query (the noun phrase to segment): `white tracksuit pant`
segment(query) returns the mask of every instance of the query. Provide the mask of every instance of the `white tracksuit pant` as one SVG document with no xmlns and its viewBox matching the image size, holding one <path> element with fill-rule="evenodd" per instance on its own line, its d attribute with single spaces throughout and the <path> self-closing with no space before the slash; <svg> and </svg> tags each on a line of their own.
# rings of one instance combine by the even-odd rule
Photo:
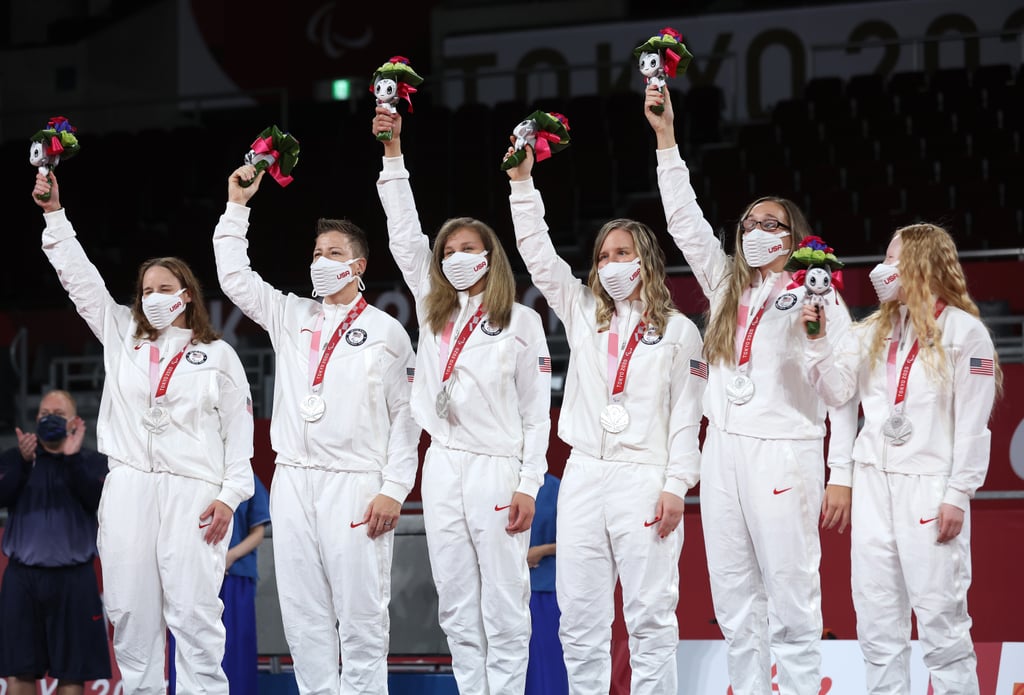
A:
<svg viewBox="0 0 1024 695">
<path fill-rule="evenodd" d="M 452 657 L 452 667 L 461 695 L 513 695 L 524 693 L 531 627 L 529 608 L 530 584 L 526 559 L 530 535 L 528 531 L 511 536 L 505 530 L 509 516 L 508 506 L 519 484 L 520 460 L 509 457 L 495 457 L 448 449 L 434 443 L 426 453 L 421 486 L 425 529 L 432 574 L 438 592 L 439 622 L 446 635 Z"/>
<path fill-rule="evenodd" d="M 910 657 L 911 609 L 916 614 L 919 636 L 935 695 L 969 695 L 979 693 L 975 654 L 970 632 L 972 622 L 967 610 L 967 593 L 971 579 L 970 542 L 970 510 L 965 510 L 963 527 L 959 535 L 946 543 L 936 543 L 938 511 L 947 488 L 947 477 L 885 473 L 874 466 L 857 464 L 854 470 L 851 553 L 853 598 L 857 614 L 858 637 L 866 665 L 868 692 L 874 695 L 910 693 Z"/>
<path fill-rule="evenodd" d="M 766 440 L 724 433 L 712 425 L 708 427 L 702 456 L 701 475 L 701 514 L 716 617 L 727 643 L 729 674 L 734 695 L 772 695 L 771 670 L 773 654 L 778 668 L 779 692 L 785 695 L 817 695 L 820 689 L 820 641 L 822 630 L 819 567 L 821 558 L 818 525 L 824 485 L 822 440 Z"/>
<path fill-rule="evenodd" d="M 113 644 L 125 695 L 156 695 L 165 693 L 165 656 L 167 627 L 177 640 L 176 663 L 178 695 L 228 694 L 228 682 L 221 666 L 225 644 L 225 629 L 221 621 L 223 606 L 218 596 L 224 574 L 226 554 L 231 535 L 230 526 L 224 539 L 213 547 L 202 540 L 206 530 L 200 527 L 199 517 L 220 492 L 220 487 L 200 480 L 164 473 L 150 473 L 123 465 L 112 467 L 105 481 L 98 511 L 99 526 L 98 545 L 102 568 L 105 610 L 114 627 Z"/>
<path fill-rule="evenodd" d="M 653 522 L 658 500 L 665 483 L 665 468 L 661 466 L 598 460 L 574 452 L 567 463 L 559 493 L 557 516 L 556 588 L 561 612 L 560 635 L 572 694 L 589 695 L 609 692 L 611 671 L 610 646 L 616 579 L 621 580 L 624 618 L 630 635 L 631 693 L 635 695 L 674 695 L 677 691 L 676 652 L 679 640 L 676 610 L 679 593 L 678 564 L 683 541 L 683 524 L 665 539 L 658 538 L 658 526 Z"/>
<path fill-rule="evenodd" d="M 391 568 L 394 532 L 370 540 L 365 524 L 359 526 L 372 499 L 380 492 L 382 480 L 379 472 L 337 472 L 278 464 L 276 468 L 269 497 L 274 529 L 274 560 L 285 635 L 293 658 L 298 691 L 303 695 L 352 695 L 358 693 L 386 693 Z M 339 678 L 339 652 L 342 664 Z"/>
</svg>

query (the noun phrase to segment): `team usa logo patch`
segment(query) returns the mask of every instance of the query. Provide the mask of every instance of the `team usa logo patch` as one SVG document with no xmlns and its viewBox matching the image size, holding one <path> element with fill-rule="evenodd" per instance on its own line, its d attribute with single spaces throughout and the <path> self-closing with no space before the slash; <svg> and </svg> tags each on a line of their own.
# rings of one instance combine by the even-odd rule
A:
<svg viewBox="0 0 1024 695">
<path fill-rule="evenodd" d="M 209 356 L 204 352 L 197 350 L 193 350 L 186 353 L 185 357 L 188 362 L 194 365 L 199 365 L 205 363 Z"/>
<path fill-rule="evenodd" d="M 655 345 L 661 342 L 664 337 L 658 333 L 654 327 L 648 327 L 644 335 L 640 341 L 647 345 Z"/>
<path fill-rule="evenodd" d="M 495 336 L 499 335 L 502 331 L 502 327 L 497 327 L 490 323 L 489 319 L 485 319 L 481 325 L 481 330 L 487 335 L 491 336 Z"/>
<path fill-rule="evenodd" d="M 345 333 L 345 339 L 347 343 L 353 346 L 359 346 L 366 342 L 367 338 L 367 334 L 366 331 L 360 328 L 354 328 Z"/>
<path fill-rule="evenodd" d="M 798 301 L 798 296 L 794 293 L 789 292 L 779 296 L 775 303 L 775 307 L 780 310 L 785 311 L 794 307 Z"/>
</svg>

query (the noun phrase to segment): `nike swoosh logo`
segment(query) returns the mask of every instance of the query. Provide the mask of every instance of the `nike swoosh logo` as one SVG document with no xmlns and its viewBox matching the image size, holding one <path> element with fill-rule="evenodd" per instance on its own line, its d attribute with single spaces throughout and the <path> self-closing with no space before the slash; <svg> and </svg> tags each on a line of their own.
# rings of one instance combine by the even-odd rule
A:
<svg viewBox="0 0 1024 695">
<path fill-rule="evenodd" d="M 97 615 L 91 616 L 91 619 L 94 621 L 99 621 L 102 617 L 102 613 L 101 615 Z"/>
<path fill-rule="evenodd" d="M 139 345 L 134 346 L 134 350 L 138 351 L 139 350 L 140 350 L 142 346 L 141 344 Z"/>
<path fill-rule="evenodd" d="M 781 490 L 780 490 L 776 488 L 773 489 L 773 494 L 775 495 L 779 495 L 784 493 L 792 489 L 792 487 L 788 487 Z"/>
<path fill-rule="evenodd" d="M 922 518 L 918 520 L 921 525 L 925 525 L 937 519 L 937 517 L 931 517 L 933 518 L 926 519 Z"/>
<path fill-rule="evenodd" d="M 509 509 L 511 506 L 511 504 L 503 506 L 495 505 L 494 510 L 494 511 L 499 512 Z"/>
<path fill-rule="evenodd" d="M 200 523 L 199 526 L 200 529 L 206 528 L 210 526 L 212 523 L 212 521 L 204 524 Z"/>
<path fill-rule="evenodd" d="M 363 525 L 367 523 L 367 521 L 357 522 L 350 522 L 350 528 L 356 528 Z"/>
<path fill-rule="evenodd" d="M 650 527 L 660 522 L 661 518 L 662 517 L 656 517 L 651 521 L 645 521 L 644 524 L 645 527 Z"/>
</svg>

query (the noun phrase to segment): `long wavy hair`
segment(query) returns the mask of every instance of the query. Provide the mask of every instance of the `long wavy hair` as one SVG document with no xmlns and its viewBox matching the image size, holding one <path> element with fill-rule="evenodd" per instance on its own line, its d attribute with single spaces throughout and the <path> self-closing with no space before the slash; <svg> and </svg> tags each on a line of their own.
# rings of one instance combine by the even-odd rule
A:
<svg viewBox="0 0 1024 695">
<path fill-rule="evenodd" d="M 920 358 L 934 377 L 941 380 L 950 378 L 945 351 L 941 341 L 942 333 L 935 318 L 934 301 L 939 299 L 976 317 L 980 317 L 979 309 L 969 294 L 965 276 L 959 260 L 955 243 L 947 230 L 935 224 L 919 223 L 897 229 L 891 239 L 901 238 L 902 246 L 899 261 L 900 282 L 906 297 L 907 312 L 916 335 L 920 337 Z M 886 341 L 899 317 L 899 300 L 882 303 L 878 310 L 863 321 L 873 326 L 870 336 L 869 361 L 875 367 L 882 358 Z M 1002 372 L 994 354 L 993 360 L 997 394 L 1002 392 Z"/>
<path fill-rule="evenodd" d="M 601 249 L 607 237 L 613 230 L 620 229 L 630 233 L 640 262 L 641 284 L 641 300 L 644 306 L 646 323 L 660 333 L 664 333 L 670 315 L 679 313 L 672 299 L 666 283 L 665 256 L 652 230 L 643 223 L 628 219 L 616 219 L 608 222 L 600 229 L 594 242 L 592 264 L 588 279 L 588 284 L 596 299 L 596 323 L 599 331 L 607 330 L 615 310 L 614 301 L 601 284 L 598 272 L 598 262 Z"/>
<path fill-rule="evenodd" d="M 452 314 L 459 309 L 458 293 L 445 276 L 442 269 L 445 245 L 449 236 L 462 229 L 471 229 L 478 234 L 487 253 L 488 264 L 482 301 L 485 306 L 489 323 L 500 328 L 508 327 L 511 317 L 512 306 L 515 300 L 515 279 L 507 256 L 495 232 L 489 225 L 470 217 L 451 218 L 443 224 L 434 242 L 430 270 L 431 288 L 425 299 L 427 322 L 432 332 L 436 334 L 443 331 Z"/>
<path fill-rule="evenodd" d="M 200 284 L 187 263 L 177 257 L 162 257 L 148 260 L 141 265 L 138 272 L 135 297 L 131 310 L 137 325 L 134 337 L 140 340 L 156 340 L 160 333 L 147 320 L 142 309 L 143 283 L 145 273 L 151 268 L 157 266 L 163 267 L 173 274 L 190 296 L 191 300 L 186 306 L 184 314 L 186 326 L 193 332 L 192 343 L 209 343 L 220 338 L 220 334 L 213 328 L 206 306 Z"/>
<path fill-rule="evenodd" d="M 706 315 L 706 330 L 704 340 L 704 349 L 707 360 L 713 364 L 736 364 L 735 340 L 739 303 L 744 291 L 749 287 L 757 271 L 748 264 L 743 252 L 742 243 L 743 230 L 741 222 L 748 217 L 754 207 L 765 202 L 771 202 L 783 207 L 787 219 L 781 221 L 788 225 L 791 242 L 791 252 L 797 248 L 802 240 L 813 232 L 798 205 L 787 199 L 768 195 L 750 203 L 737 223 L 735 231 L 735 254 L 729 261 L 730 268 L 721 281 L 726 284 L 724 295 L 716 307 L 709 306 Z"/>
</svg>

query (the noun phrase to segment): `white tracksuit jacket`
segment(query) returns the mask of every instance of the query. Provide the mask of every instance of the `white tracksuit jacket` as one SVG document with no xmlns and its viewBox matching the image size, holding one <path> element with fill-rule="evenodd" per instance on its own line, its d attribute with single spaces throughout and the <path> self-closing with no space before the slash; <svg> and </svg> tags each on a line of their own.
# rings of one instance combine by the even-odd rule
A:
<svg viewBox="0 0 1024 695">
<path fill-rule="evenodd" d="M 246 374 L 234 350 L 221 340 L 190 346 L 173 374 L 162 404 L 171 414 L 167 431 L 153 435 L 142 426 L 142 415 L 151 405 L 149 372 L 150 342 L 134 337 L 136 326 L 130 308 L 114 302 L 95 266 L 88 260 L 63 209 L 44 215 L 43 249 L 79 312 L 104 347 L 105 380 L 97 426 L 98 449 L 108 456 L 110 470 L 100 503 L 98 544 L 103 568 L 105 606 L 115 629 L 114 648 L 127 693 L 155 693 L 164 691 L 165 621 L 180 642 L 178 670 L 179 692 L 227 692 L 227 682 L 220 667 L 225 635 L 220 619 L 221 604 L 218 598 L 230 530 L 222 542 L 212 547 L 203 542 L 198 517 L 215 498 L 232 509 L 253 494 L 252 466 L 253 425 Z M 163 369 L 192 336 L 190 330 L 168 327 L 157 340 Z"/>
<path fill-rule="evenodd" d="M 393 317 L 369 304 L 337 344 L 326 369 L 321 394 L 327 405 L 322 419 L 307 423 L 300 414 L 300 401 L 311 392 L 308 369 L 310 343 L 319 313 L 324 313 L 319 357 L 360 296 L 348 305 L 333 305 L 277 291 L 250 268 L 247 252 L 248 207 L 229 202 L 213 236 L 221 290 L 249 317 L 268 331 L 276 356 L 275 385 L 271 435 L 277 465 L 271 491 L 275 558 L 283 620 L 301 692 L 322 694 L 386 691 L 392 532 L 371 541 L 364 526 L 357 526 L 374 496 L 381 493 L 402 503 L 415 483 L 420 431 L 411 418 L 409 401 L 414 355 L 407 332 Z M 344 670 L 338 680 L 338 633 Z"/>
<path fill-rule="evenodd" d="M 725 385 L 739 372 L 735 364 L 711 364 L 703 408 L 710 422 L 702 458 L 701 510 L 717 619 L 729 646 L 729 677 L 736 695 L 770 693 L 772 656 L 777 664 L 779 687 L 788 692 L 809 693 L 819 691 L 821 618 L 819 567 L 820 555 L 817 521 L 823 493 L 822 442 L 826 432 L 826 407 L 810 382 L 803 348 L 805 329 L 801 317 L 804 289 L 786 289 L 788 273 L 757 276 L 750 290 L 746 326 L 766 299 L 768 305 L 753 340 L 748 374 L 757 388 L 751 401 L 738 406 L 727 399 Z M 657 151 L 659 185 L 669 231 L 708 298 L 712 313 L 720 311 L 732 263 L 704 217 L 677 147 Z M 829 459 L 830 483 L 850 486 L 849 444 L 855 435 L 855 417 L 833 418 Z M 851 323 L 844 303 L 834 293 L 825 305 L 828 326 L 839 336 Z M 746 329 L 736 332 L 739 344 Z"/>
<path fill-rule="evenodd" d="M 440 335 L 431 332 L 423 303 L 430 290 L 429 269 L 433 261 L 428 239 L 422 232 L 403 157 L 384 158 L 377 189 L 387 217 L 391 251 L 416 301 L 420 332 L 411 407 L 415 421 L 431 435 L 432 443 L 425 460 L 422 487 L 425 526 L 432 571 L 439 596 L 439 618 L 451 648 L 454 673 L 462 695 L 523 693 L 530 633 L 528 568 L 525 561 L 530 534 L 508 535 L 504 530 L 508 520 L 508 506 L 515 491 L 535 498 L 547 471 L 546 453 L 550 429 L 550 362 L 546 339 L 538 313 L 519 304 L 513 304 L 510 325 L 500 330 L 483 321 L 468 339 L 451 376 L 448 418 L 438 418 L 434 402 L 441 388 Z M 452 335 L 453 342 L 484 296 L 459 292 L 460 307 Z"/>
<path fill-rule="evenodd" d="M 668 492 L 681 497 L 699 480 L 699 449 L 700 399 L 705 386 L 699 330 L 683 315 L 672 316 L 661 336 L 649 330 L 632 356 L 622 402 L 630 417 L 628 426 L 617 435 L 602 430 L 600 416 L 609 399 L 607 370 L 609 331 L 598 332 L 594 294 L 558 256 L 547 233 L 542 198 L 530 179 L 511 183 L 510 201 L 518 247 L 536 285 L 564 324 L 571 351 L 558 435 L 573 448 L 559 494 L 556 580 L 562 617 L 560 631 L 572 693 L 608 692 L 610 676 L 609 646 L 616 575 L 622 580 L 625 617 L 631 636 L 632 693 L 676 693 L 675 657 L 679 634 L 675 613 L 678 596 L 678 562 L 684 536 L 681 525 L 665 539 L 659 539 L 654 515 L 660 493 Z M 643 316 L 642 303 L 617 302 L 620 358 L 631 333 Z"/>
<path fill-rule="evenodd" d="M 892 339 L 899 341 L 892 377 L 894 384 L 917 336 L 902 307 L 898 326 L 894 326 L 875 365 L 867 357 L 874 325 L 870 321 L 859 324 L 844 337 L 834 339 L 829 331 L 823 339 L 805 342 L 808 359 L 818 390 L 828 403 L 861 402 L 865 423 L 854 444 L 852 567 L 853 594 L 858 616 L 858 635 L 866 662 L 870 693 L 900 693 L 909 691 L 910 611 L 916 612 L 920 637 L 935 693 L 978 693 L 978 682 L 966 600 L 970 579 L 970 500 L 984 480 L 988 468 L 991 436 L 988 425 L 995 394 L 993 343 L 982 321 L 956 307 L 946 307 L 937 319 L 946 356 L 947 375 L 944 379 L 928 370 L 922 350 L 909 373 L 904 412 L 914 428 L 910 439 L 901 446 L 890 445 L 881 430 L 892 411 L 894 392 L 886 360 Z M 964 527 L 956 539 L 936 544 L 938 507 L 945 503 L 964 510 Z"/>
</svg>

